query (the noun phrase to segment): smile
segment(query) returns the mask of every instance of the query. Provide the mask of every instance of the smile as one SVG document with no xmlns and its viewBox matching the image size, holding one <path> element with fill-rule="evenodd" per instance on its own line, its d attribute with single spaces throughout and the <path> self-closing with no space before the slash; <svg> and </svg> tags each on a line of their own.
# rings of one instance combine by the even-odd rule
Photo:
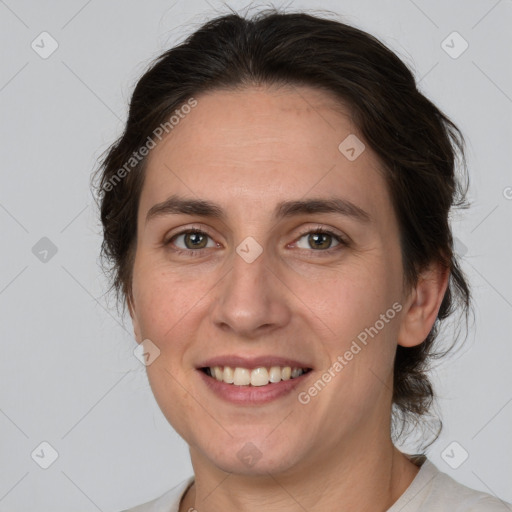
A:
<svg viewBox="0 0 512 512">
<path fill-rule="evenodd" d="M 252 369 L 241 367 L 217 366 L 202 368 L 201 369 L 205 374 L 221 382 L 238 386 L 253 386 L 257 387 L 289 380 L 294 379 L 310 371 L 310 368 L 303 368 L 284 366 L 259 367 Z"/>
</svg>

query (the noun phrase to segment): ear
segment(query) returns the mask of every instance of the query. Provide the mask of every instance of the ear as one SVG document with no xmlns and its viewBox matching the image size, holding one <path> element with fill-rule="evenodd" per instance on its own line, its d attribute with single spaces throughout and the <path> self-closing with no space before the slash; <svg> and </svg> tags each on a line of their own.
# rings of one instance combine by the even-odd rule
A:
<svg viewBox="0 0 512 512">
<path fill-rule="evenodd" d="M 432 263 L 425 271 L 420 274 L 417 284 L 412 288 L 405 304 L 402 319 L 398 336 L 398 344 L 405 347 L 412 347 L 420 344 L 425 340 L 432 328 L 437 317 L 438 312 L 448 286 L 450 271 L 440 263 Z"/>
<path fill-rule="evenodd" d="M 126 302 L 132 322 L 135 338 L 137 343 L 141 343 L 143 339 L 141 335 L 140 326 L 136 312 L 131 293 L 127 296 Z"/>
</svg>

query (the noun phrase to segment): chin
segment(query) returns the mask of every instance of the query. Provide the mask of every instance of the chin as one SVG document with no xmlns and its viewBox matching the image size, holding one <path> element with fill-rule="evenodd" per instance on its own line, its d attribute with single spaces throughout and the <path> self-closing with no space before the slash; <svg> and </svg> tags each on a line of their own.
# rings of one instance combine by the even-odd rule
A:
<svg viewBox="0 0 512 512">
<path fill-rule="evenodd" d="M 213 465 L 225 472 L 243 475 L 266 476 L 285 472 L 295 466 L 299 461 L 300 455 L 298 451 L 299 446 L 292 446 L 289 438 L 283 439 L 276 439 L 276 443 L 264 438 L 268 435 L 260 433 L 260 438 L 247 436 L 235 440 L 231 439 L 224 445 L 213 440 L 207 443 L 205 447 L 201 450 Z M 212 443 L 216 444 L 212 452 Z"/>
<path fill-rule="evenodd" d="M 224 456 L 220 458 L 211 458 L 210 460 L 213 465 L 227 473 L 249 476 L 261 476 L 276 475 L 285 472 L 293 467 L 291 464 L 281 460 L 277 460 L 273 457 L 272 459 L 267 459 L 262 456 L 260 459 L 254 459 L 251 461 L 249 457 L 245 456 L 245 460 L 240 460 L 236 453 L 228 456 Z"/>
</svg>

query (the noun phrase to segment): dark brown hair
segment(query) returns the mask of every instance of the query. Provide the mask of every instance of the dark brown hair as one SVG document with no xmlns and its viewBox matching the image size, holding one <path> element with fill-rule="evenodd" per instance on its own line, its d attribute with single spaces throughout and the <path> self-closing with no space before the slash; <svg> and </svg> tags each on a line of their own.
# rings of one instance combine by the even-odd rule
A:
<svg viewBox="0 0 512 512">
<path fill-rule="evenodd" d="M 463 135 L 451 120 L 418 90 L 413 74 L 398 57 L 376 38 L 352 26 L 333 20 L 301 13 L 283 13 L 272 10 L 261 12 L 250 18 L 233 13 L 207 22 L 180 44 L 159 56 L 138 82 L 132 96 L 124 133 L 108 150 L 98 170 L 100 176 L 97 185 L 104 238 L 101 251 L 118 301 L 122 297 L 123 311 L 131 296 L 132 269 L 136 242 L 138 204 L 143 183 L 146 158 L 141 158 L 139 151 L 152 137 L 156 129 L 195 96 L 209 91 L 239 88 L 252 85 L 306 85 L 328 91 L 350 108 L 353 121 L 364 138 L 380 159 L 399 224 L 405 281 L 405 287 L 415 284 L 419 274 L 429 263 L 438 261 L 450 270 L 450 282 L 432 331 L 421 345 L 409 348 L 398 346 L 395 360 L 393 398 L 394 424 L 406 424 L 408 419 L 418 419 L 430 411 L 434 394 L 427 373 L 431 359 L 447 352 L 434 352 L 434 346 L 440 322 L 458 309 L 468 316 L 470 293 L 454 252 L 449 217 L 452 206 L 463 206 L 467 185 Z M 129 160 L 133 168 L 125 167 Z M 463 173 L 457 177 L 459 166 Z"/>
</svg>

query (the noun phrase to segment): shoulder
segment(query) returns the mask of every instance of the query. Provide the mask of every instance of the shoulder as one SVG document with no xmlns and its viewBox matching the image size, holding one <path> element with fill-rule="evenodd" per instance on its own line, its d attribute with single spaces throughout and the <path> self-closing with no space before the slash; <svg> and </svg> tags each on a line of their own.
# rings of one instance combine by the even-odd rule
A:
<svg viewBox="0 0 512 512">
<path fill-rule="evenodd" d="M 438 474 L 433 482 L 432 492 L 429 500 L 433 505 L 446 507 L 455 512 L 501 512 L 512 511 L 512 506 L 509 504 L 492 495 L 470 488 L 458 482 L 448 475 L 436 469 Z M 439 510 L 445 510 L 440 508 Z"/>
<path fill-rule="evenodd" d="M 496 497 L 489 494 L 472 489 L 458 482 L 448 475 L 442 472 L 431 462 L 426 457 L 417 475 L 409 487 L 396 503 L 390 508 L 388 512 L 431 512 L 503 512 L 512 511 L 512 506 Z"/>
<path fill-rule="evenodd" d="M 194 476 L 190 476 L 173 488 L 157 498 L 151 501 L 123 511 L 121 512 L 178 512 L 181 499 L 194 480 Z"/>
</svg>

